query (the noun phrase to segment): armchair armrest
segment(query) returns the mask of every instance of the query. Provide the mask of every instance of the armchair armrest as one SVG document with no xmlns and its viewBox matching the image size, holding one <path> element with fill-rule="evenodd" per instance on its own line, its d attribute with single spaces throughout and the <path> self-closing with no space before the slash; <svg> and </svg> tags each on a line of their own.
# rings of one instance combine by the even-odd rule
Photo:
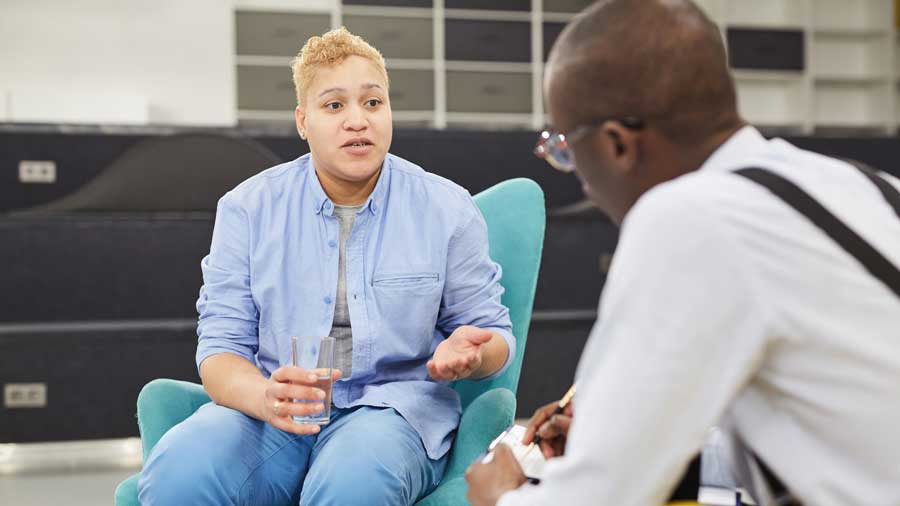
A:
<svg viewBox="0 0 900 506">
<path fill-rule="evenodd" d="M 186 419 L 204 404 L 209 403 L 210 399 L 201 385 L 189 382 L 167 379 L 156 379 L 144 386 L 138 397 L 137 406 L 138 422 L 141 438 L 144 462 L 161 437 L 170 429 Z"/>
<path fill-rule="evenodd" d="M 462 416 L 447 469 L 440 485 L 429 495 L 416 503 L 416 506 L 465 506 L 469 504 L 465 497 L 467 486 L 464 477 L 465 471 L 474 460 L 485 451 L 492 440 L 513 423 L 516 403 L 513 393 L 504 388 L 495 388 L 484 393 L 473 400 L 465 410 Z"/>
<path fill-rule="evenodd" d="M 458 477 L 462 477 L 466 469 L 479 455 L 485 451 L 492 440 L 513 423 L 515 414 L 516 402 L 513 393 L 504 388 L 495 388 L 482 394 L 472 401 L 463 413 L 457 433 L 447 470 L 441 484 Z"/>
</svg>

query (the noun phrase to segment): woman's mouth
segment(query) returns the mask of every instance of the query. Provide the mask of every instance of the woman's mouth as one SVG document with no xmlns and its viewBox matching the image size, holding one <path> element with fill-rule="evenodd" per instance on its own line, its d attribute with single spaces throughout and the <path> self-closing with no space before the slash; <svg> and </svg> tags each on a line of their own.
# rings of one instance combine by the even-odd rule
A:
<svg viewBox="0 0 900 506">
<path fill-rule="evenodd" d="M 370 153 L 374 148 L 374 144 L 369 140 L 365 138 L 356 138 L 348 141 L 342 145 L 341 149 L 352 156 L 364 156 Z"/>
</svg>

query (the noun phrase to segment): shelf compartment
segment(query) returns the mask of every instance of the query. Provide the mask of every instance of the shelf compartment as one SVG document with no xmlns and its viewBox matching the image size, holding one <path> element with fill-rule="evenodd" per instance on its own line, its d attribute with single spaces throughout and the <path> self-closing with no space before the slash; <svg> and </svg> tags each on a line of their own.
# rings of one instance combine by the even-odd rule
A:
<svg viewBox="0 0 900 506">
<path fill-rule="evenodd" d="M 375 16 L 414 18 L 424 18 L 431 19 L 433 11 L 431 8 L 392 6 L 383 7 L 365 4 L 367 5 L 345 5 L 342 9 L 342 16 L 346 17 L 348 15 Z"/>
<path fill-rule="evenodd" d="M 799 126 L 804 123 L 805 115 L 804 84 L 802 80 L 783 80 L 737 79 L 737 86 L 738 108 L 740 113 L 749 123 L 760 126 L 769 126 L 788 127 Z"/>
<path fill-rule="evenodd" d="M 814 105 L 814 118 L 816 126 L 829 127 L 844 127 L 863 128 L 888 126 L 892 111 L 885 107 L 889 102 L 888 92 L 894 90 L 893 86 L 879 84 L 863 85 L 848 83 L 828 83 L 817 85 L 815 90 Z"/>
<path fill-rule="evenodd" d="M 429 18 L 391 17 L 355 15 L 343 15 L 343 24 L 353 33 L 360 36 L 383 54 L 385 58 L 418 59 L 430 59 L 434 58 L 433 41 L 433 21 Z"/>
<path fill-rule="evenodd" d="M 510 113 L 472 113 L 448 112 L 446 115 L 448 127 L 457 128 L 472 128 L 480 130 L 499 130 L 522 129 L 531 129 L 532 114 Z"/>
<path fill-rule="evenodd" d="M 532 83 L 530 74 L 453 71 L 448 71 L 446 75 L 447 107 L 447 112 L 478 113 L 520 113 L 527 114 L 531 112 L 531 101 Z"/>
<path fill-rule="evenodd" d="M 752 27 L 781 28 L 790 28 L 803 29 L 806 25 L 806 2 L 798 0 L 755 0 L 751 2 L 744 0 L 740 1 L 730 1 L 725 4 L 722 22 L 729 25 Z"/>
<path fill-rule="evenodd" d="M 343 0 L 343 4 L 347 6 L 354 5 L 388 7 L 410 7 L 429 8 L 433 7 L 433 0 Z"/>
<path fill-rule="evenodd" d="M 802 81 L 804 77 L 804 73 L 797 71 L 758 70 L 749 70 L 737 69 L 732 72 L 736 81 L 765 81 L 788 82 Z"/>
<path fill-rule="evenodd" d="M 531 62 L 531 28 L 529 22 L 503 21 L 447 20 L 445 28 L 446 59 L 468 61 Z"/>
<path fill-rule="evenodd" d="M 732 68 L 741 69 L 791 71 L 802 71 L 805 67 L 805 42 L 803 30 L 778 30 L 728 27 L 726 31 L 729 61 Z"/>
<path fill-rule="evenodd" d="M 289 13 L 239 11 L 235 12 L 235 26 L 236 48 L 238 55 L 279 56 L 291 57 L 295 56 L 310 37 L 322 34 L 330 29 L 330 16 L 326 14 L 306 13 Z"/>
<path fill-rule="evenodd" d="M 723 16 L 722 8 L 724 0 L 695 0 L 695 2 L 702 11 L 715 23 L 720 24 Z"/>
<path fill-rule="evenodd" d="M 883 32 L 892 28 L 893 19 L 893 0 L 813 0 L 812 9 L 813 27 L 814 31 L 834 31 L 863 32 L 868 31 Z"/>
<path fill-rule="evenodd" d="M 593 3 L 593 0 L 544 0 L 542 8 L 544 13 L 577 13 L 583 10 Z"/>
<path fill-rule="evenodd" d="M 565 27 L 567 23 L 551 22 L 545 22 L 543 25 L 543 61 L 547 61 L 551 50 L 555 42 Z"/>
<path fill-rule="evenodd" d="M 287 66 L 282 68 L 266 66 L 259 66 L 237 65 L 237 101 L 239 110 L 278 111 L 292 111 L 296 105 L 296 100 L 291 71 Z"/>
<path fill-rule="evenodd" d="M 389 91 L 392 110 L 397 111 L 408 110 L 412 111 L 421 110 L 434 110 L 434 88 L 435 80 L 433 71 L 423 70 L 389 69 L 390 87 Z"/>
<path fill-rule="evenodd" d="M 445 9 L 471 9 L 476 10 L 480 9 L 491 10 L 527 12 L 531 10 L 531 0 L 445 0 Z"/>
<path fill-rule="evenodd" d="M 826 77 L 834 79 L 840 78 L 855 79 L 867 79 L 883 77 L 890 75 L 889 43 L 893 41 L 883 37 L 828 36 L 816 34 L 814 42 L 814 78 Z"/>
</svg>

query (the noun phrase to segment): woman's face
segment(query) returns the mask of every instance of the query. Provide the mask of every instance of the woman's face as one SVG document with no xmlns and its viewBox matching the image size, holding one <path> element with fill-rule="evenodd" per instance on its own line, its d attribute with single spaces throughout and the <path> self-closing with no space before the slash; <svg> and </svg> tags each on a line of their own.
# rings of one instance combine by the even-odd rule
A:
<svg viewBox="0 0 900 506">
<path fill-rule="evenodd" d="M 316 170 L 325 172 L 326 177 L 338 184 L 357 185 L 368 181 L 377 176 L 392 141 L 392 116 L 386 83 L 374 64 L 368 59 L 357 56 L 350 56 L 336 66 L 318 68 L 307 92 L 304 106 L 298 106 L 295 115 L 298 131 L 307 138 Z"/>
</svg>

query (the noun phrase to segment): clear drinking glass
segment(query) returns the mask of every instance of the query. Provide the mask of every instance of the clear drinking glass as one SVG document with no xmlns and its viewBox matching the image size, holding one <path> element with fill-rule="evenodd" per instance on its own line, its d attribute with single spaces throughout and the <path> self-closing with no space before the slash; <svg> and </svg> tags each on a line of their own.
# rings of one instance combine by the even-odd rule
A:
<svg viewBox="0 0 900 506">
<path fill-rule="evenodd" d="M 324 425 L 329 423 L 330 419 L 332 392 L 332 371 L 334 363 L 334 349 L 335 339 L 331 337 L 291 337 L 292 349 L 292 365 L 302 368 L 317 375 L 317 386 L 327 394 L 322 401 L 298 400 L 293 402 L 310 403 L 322 402 L 324 408 L 322 412 L 304 416 L 293 416 L 294 422 L 300 424 L 311 424 Z"/>
</svg>

